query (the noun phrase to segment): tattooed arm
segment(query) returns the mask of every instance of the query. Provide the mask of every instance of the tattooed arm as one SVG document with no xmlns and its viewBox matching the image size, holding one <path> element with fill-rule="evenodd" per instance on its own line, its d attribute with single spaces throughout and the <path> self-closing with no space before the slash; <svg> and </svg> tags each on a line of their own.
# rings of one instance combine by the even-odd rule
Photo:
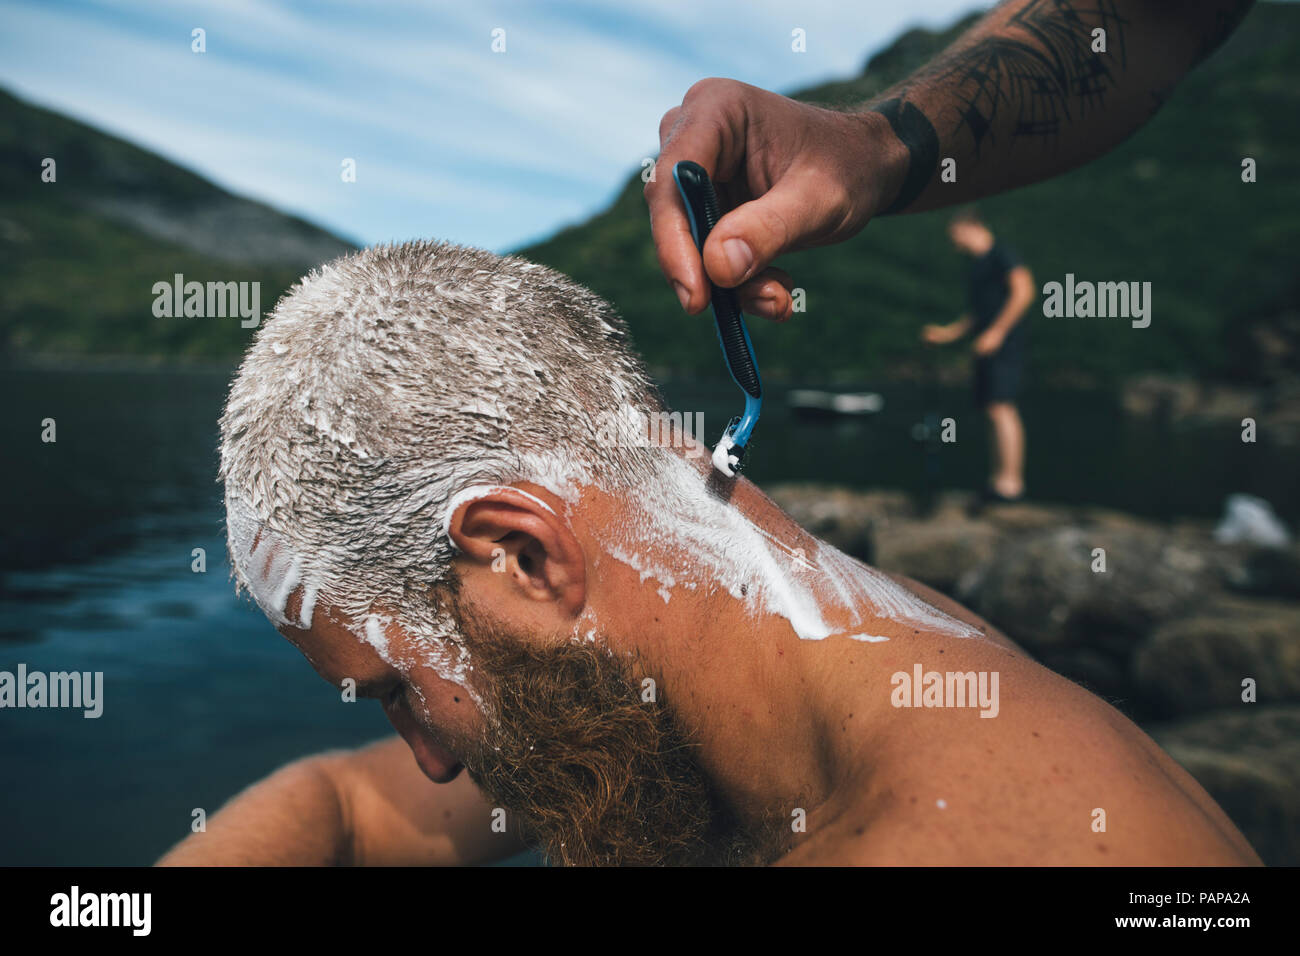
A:
<svg viewBox="0 0 1300 956">
<path fill-rule="evenodd" d="M 1132 133 L 1153 114 L 1184 74 L 1225 40 L 1253 4 L 1248 0 L 1009 0 L 994 9 L 926 67 L 856 111 L 830 111 L 731 80 L 711 79 L 696 83 L 660 123 L 661 154 L 645 190 L 660 267 L 689 313 L 701 312 L 710 300 L 704 273 L 716 284 L 738 288 L 745 311 L 783 321 L 791 316 L 790 276 L 768 265 L 781 253 L 850 239 L 876 215 L 928 209 L 969 200 L 1050 177 L 1095 158 Z M 699 162 L 710 172 L 729 211 L 713 229 L 700 257 L 673 185 L 671 166 L 682 158 Z M 955 161 L 955 181 L 942 181 L 946 158 Z"/>
<path fill-rule="evenodd" d="M 1252 5 L 1252 0 L 1145 0 L 1014 0 L 999 6 L 927 66 L 867 106 L 884 116 L 907 151 L 906 170 L 897 193 L 883 213 L 928 209 L 989 194 L 1049 177 L 1100 156 L 1141 126 L 1158 109 L 1180 78 L 1224 40 Z M 940 181 L 941 161 L 955 160 L 956 182 Z"/>
</svg>

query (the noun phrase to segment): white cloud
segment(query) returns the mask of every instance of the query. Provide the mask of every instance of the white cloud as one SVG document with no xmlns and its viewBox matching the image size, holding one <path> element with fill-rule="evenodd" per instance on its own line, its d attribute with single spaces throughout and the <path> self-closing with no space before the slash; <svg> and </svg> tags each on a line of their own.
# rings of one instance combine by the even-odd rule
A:
<svg viewBox="0 0 1300 956">
<path fill-rule="evenodd" d="M 639 5 L 589 1 L 559 5 L 318 2 L 306 13 L 279 4 L 239 0 L 181 6 L 157 1 L 60 8 L 16 2 L 3 3 L 6 30 L 0 38 L 0 81 L 33 99 L 151 148 L 231 188 L 368 242 L 399 235 L 437 234 L 499 249 L 593 213 L 657 145 L 657 121 L 697 78 L 724 74 L 770 88 L 787 89 L 858 72 L 868 52 L 914 22 L 946 23 L 970 5 L 959 0 L 916 0 L 902 13 L 895 4 L 749 0 L 714 4 L 665 0 Z M 337 179 L 342 157 L 358 158 L 362 178 L 350 192 Z M 191 54 L 188 33 L 194 25 L 207 29 L 208 54 Z M 795 26 L 808 30 L 809 54 L 790 53 L 789 34 Z M 507 29 L 507 53 L 492 54 L 489 33 L 495 25 Z"/>
</svg>

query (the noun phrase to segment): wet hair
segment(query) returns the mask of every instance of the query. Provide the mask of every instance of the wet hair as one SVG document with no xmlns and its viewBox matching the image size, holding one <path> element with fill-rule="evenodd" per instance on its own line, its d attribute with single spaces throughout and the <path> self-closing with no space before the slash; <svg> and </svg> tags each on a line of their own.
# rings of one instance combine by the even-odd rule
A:
<svg viewBox="0 0 1300 956">
<path fill-rule="evenodd" d="M 529 261 L 444 242 L 420 241 L 373 247 L 325 265 L 293 286 L 258 332 L 232 384 L 220 423 L 221 463 L 231 560 L 238 588 L 248 589 L 272 620 L 283 625 L 285 601 L 297 586 L 305 589 L 300 624 L 307 627 L 317 598 L 346 613 L 357 630 L 376 602 L 400 616 L 407 629 L 430 636 L 454 636 L 454 623 L 429 605 L 428 594 L 446 576 L 454 550 L 443 524 L 451 497 L 469 486 L 533 480 L 553 490 L 598 483 L 610 489 L 652 480 L 656 464 L 648 449 L 609 442 L 601 417 L 620 408 L 655 413 L 663 406 L 630 342 L 626 325 L 609 304 L 570 278 Z"/>
</svg>

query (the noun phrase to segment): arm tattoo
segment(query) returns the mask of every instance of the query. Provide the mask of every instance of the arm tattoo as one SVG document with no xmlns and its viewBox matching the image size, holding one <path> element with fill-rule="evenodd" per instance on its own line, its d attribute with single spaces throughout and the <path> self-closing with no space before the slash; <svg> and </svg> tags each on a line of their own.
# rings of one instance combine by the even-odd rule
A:
<svg viewBox="0 0 1300 956">
<path fill-rule="evenodd" d="M 1125 67 L 1124 19 L 1118 15 L 1116 0 L 1094 0 L 1090 3 L 1074 3 L 1063 0 L 1030 0 L 1011 16 L 1007 25 L 1028 38 L 1003 32 L 989 36 L 936 62 L 926 78 L 950 83 L 959 104 L 953 132 L 964 129 L 971 135 L 977 153 L 985 138 L 994 139 L 995 126 L 1005 113 L 1012 113 L 1010 128 L 1013 139 L 1024 137 L 1055 138 L 1074 117 L 1103 106 L 1106 93 L 1117 84 L 1112 66 Z M 1093 29 L 1104 28 L 1108 54 L 1093 53 Z"/>
<path fill-rule="evenodd" d="M 930 120 L 907 99 L 910 89 L 925 81 L 950 90 L 955 106 L 948 138 L 964 131 L 972 138 L 976 156 L 985 140 L 995 141 L 997 125 L 1009 114 L 1011 138 L 1034 137 L 1053 140 L 1074 117 L 1102 107 L 1106 92 L 1116 84 L 1111 65 L 1126 66 L 1123 28 L 1127 21 L 1118 14 L 1116 0 L 1089 0 L 1079 3 L 1062 0 L 1027 0 L 999 31 L 943 54 L 908 80 L 894 97 L 870 107 L 885 116 L 911 156 L 903 188 L 885 213 L 898 212 L 912 203 L 930 182 L 939 160 L 940 138 Z M 1092 31 L 1099 26 L 1106 31 L 1107 54 L 1094 54 Z"/>
</svg>

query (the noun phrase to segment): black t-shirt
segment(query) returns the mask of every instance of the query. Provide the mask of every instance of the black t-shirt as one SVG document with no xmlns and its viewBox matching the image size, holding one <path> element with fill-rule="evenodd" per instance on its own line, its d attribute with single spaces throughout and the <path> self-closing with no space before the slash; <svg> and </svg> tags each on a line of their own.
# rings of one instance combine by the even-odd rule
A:
<svg viewBox="0 0 1300 956">
<path fill-rule="evenodd" d="M 1014 250 L 1000 241 L 996 241 L 988 253 L 971 261 L 968 276 L 968 294 L 973 334 L 978 335 L 990 326 L 1001 312 L 1009 297 L 1009 273 L 1023 262 Z M 1013 327 L 1004 342 L 1003 349 L 1018 347 L 1023 339 L 1026 322 L 1024 316 Z"/>
</svg>

